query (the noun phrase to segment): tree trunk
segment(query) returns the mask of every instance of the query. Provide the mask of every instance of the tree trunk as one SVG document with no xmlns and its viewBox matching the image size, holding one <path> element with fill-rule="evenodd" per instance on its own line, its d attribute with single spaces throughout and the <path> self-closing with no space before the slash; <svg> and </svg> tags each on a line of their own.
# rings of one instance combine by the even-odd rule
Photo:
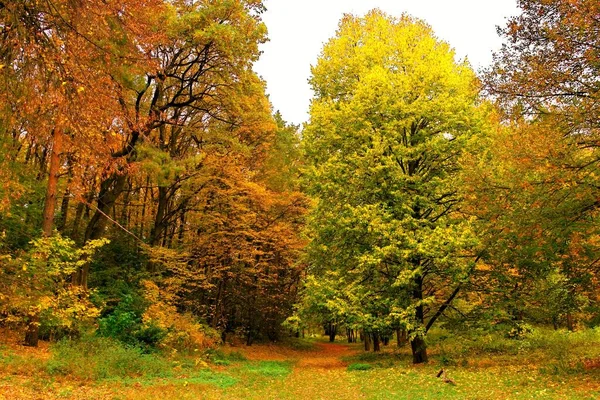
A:
<svg viewBox="0 0 600 400">
<path fill-rule="evenodd" d="M 408 341 L 407 332 L 406 330 L 398 328 L 396 331 L 397 341 L 397 346 L 400 347 L 404 346 L 407 342 Z"/>
<path fill-rule="evenodd" d="M 153 246 L 158 245 L 162 234 L 166 227 L 164 218 L 167 211 L 168 201 L 168 194 L 169 188 L 158 186 L 158 194 L 157 211 L 154 220 L 154 224 L 151 230 L 149 244 Z"/>
<path fill-rule="evenodd" d="M 93 240 L 101 238 L 108 222 L 107 216 L 111 211 L 117 199 L 123 190 L 127 178 L 125 174 L 113 174 L 102 182 L 98 196 L 97 208 L 87 226 L 84 237 L 84 243 Z M 87 289 L 89 270 L 89 263 L 87 263 L 77 271 L 73 276 L 72 282 L 77 285 Z"/>
<path fill-rule="evenodd" d="M 52 230 L 54 219 L 57 200 L 57 188 L 59 176 L 60 164 L 60 154 L 62 150 L 63 134 L 59 128 L 54 128 L 52 136 L 52 147 L 50 159 L 49 173 L 43 213 L 42 230 L 43 237 L 50 237 L 52 234 Z M 24 343 L 27 346 L 37 347 L 39 339 L 39 313 L 35 312 L 30 318 L 27 325 Z"/>
<path fill-rule="evenodd" d="M 423 277 L 418 275 L 415 279 L 413 291 L 413 300 L 417 303 L 415 315 L 416 321 L 420 326 L 424 326 L 424 312 L 422 303 L 423 297 Z M 411 341 L 411 348 L 413 356 L 413 364 L 423 363 L 428 361 L 426 343 L 420 334 L 415 334 L 413 339 Z"/>
<path fill-rule="evenodd" d="M 54 219 L 57 200 L 57 186 L 59 177 L 60 163 L 60 154 L 62 150 L 63 135 L 61 130 L 57 128 L 53 129 L 52 142 L 52 150 L 50 160 L 49 173 L 44 206 L 42 228 L 43 235 L 47 237 L 51 236 Z"/>
<path fill-rule="evenodd" d="M 574 319 L 572 314 L 570 313 L 572 312 L 567 312 L 566 317 L 567 329 L 570 331 L 574 331 Z"/>
<path fill-rule="evenodd" d="M 66 188 L 61 202 L 60 213 L 60 218 L 57 225 L 57 230 L 62 233 L 64 232 L 67 223 L 69 206 L 71 194 L 68 188 Z"/>
<path fill-rule="evenodd" d="M 372 336 L 373 338 L 373 351 L 376 352 L 380 352 L 381 348 L 380 347 L 380 337 L 378 333 L 377 332 L 373 332 Z"/>
<path fill-rule="evenodd" d="M 98 196 L 97 209 L 89 222 L 85 234 L 85 242 L 101 238 L 108 222 L 107 217 L 124 188 L 127 177 L 124 173 L 122 174 L 113 174 L 102 182 Z"/>
<path fill-rule="evenodd" d="M 337 327 L 334 323 L 330 322 L 329 325 L 329 342 L 334 342 L 337 332 Z"/>
<path fill-rule="evenodd" d="M 413 356 L 413 364 L 426 363 L 428 359 L 426 348 L 426 344 L 421 336 L 417 335 L 411 341 L 411 348 Z"/>
<path fill-rule="evenodd" d="M 370 351 L 371 339 L 370 334 L 369 334 L 366 332 L 363 333 L 364 341 L 364 349 L 366 352 Z"/>
<path fill-rule="evenodd" d="M 37 347 L 39 340 L 39 314 L 36 314 L 31 317 L 28 323 L 25 335 L 24 345 L 26 346 Z"/>
</svg>

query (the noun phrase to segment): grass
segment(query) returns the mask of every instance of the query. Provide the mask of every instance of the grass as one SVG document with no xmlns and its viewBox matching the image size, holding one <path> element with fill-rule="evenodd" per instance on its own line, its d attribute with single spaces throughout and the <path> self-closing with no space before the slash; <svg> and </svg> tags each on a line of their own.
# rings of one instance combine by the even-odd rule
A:
<svg viewBox="0 0 600 400">
<path fill-rule="evenodd" d="M 284 377 L 290 374 L 292 370 L 292 363 L 289 361 L 260 361 L 260 362 L 247 365 L 245 369 L 248 373 L 258 374 L 267 377 Z"/>
<path fill-rule="evenodd" d="M 374 367 L 370 364 L 358 363 L 354 363 L 349 365 L 348 364 L 347 370 L 350 371 L 363 371 L 372 369 Z"/>
<path fill-rule="evenodd" d="M 46 370 L 51 375 L 67 375 L 76 377 L 83 380 L 97 380 L 113 378 L 123 378 L 135 376 L 146 377 L 169 377 L 173 375 L 173 370 L 168 360 L 156 354 L 144 354 L 141 349 L 124 345 L 108 338 L 93 337 L 78 341 L 60 341 L 53 347 L 53 357 L 46 363 Z"/>
<path fill-rule="evenodd" d="M 197 358 L 179 355 L 146 354 L 139 350 L 107 339 L 93 338 L 77 342 L 62 342 L 51 346 L 49 350 L 33 350 L 20 347 L 0 346 L 0 399 L 76 399 L 99 398 L 131 400 L 176 398 L 231 399 L 296 399 L 300 398 L 377 399 L 600 399 L 600 329 L 574 333 L 537 330 L 521 340 L 512 340 L 495 333 L 459 336 L 437 329 L 430 337 L 430 361 L 427 365 L 412 366 L 409 348 L 396 349 L 394 345 L 384 347 L 381 353 L 364 353 L 359 344 L 330 344 L 311 341 L 311 352 L 301 347 L 292 351 L 290 347 L 256 346 L 210 351 Z M 271 350 L 284 349 L 285 360 L 268 359 Z M 457 385 L 448 384 L 436 376 L 441 367 Z"/>
<path fill-rule="evenodd" d="M 281 345 L 297 351 L 310 351 L 315 350 L 315 340 L 307 338 L 298 338 L 293 337 L 289 338 L 285 338 L 281 341 Z"/>
</svg>

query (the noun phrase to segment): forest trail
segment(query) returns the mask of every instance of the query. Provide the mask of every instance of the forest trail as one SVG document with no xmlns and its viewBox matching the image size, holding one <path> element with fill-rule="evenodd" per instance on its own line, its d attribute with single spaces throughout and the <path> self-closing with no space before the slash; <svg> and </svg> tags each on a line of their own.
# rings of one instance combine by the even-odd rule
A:
<svg viewBox="0 0 600 400">
<path fill-rule="evenodd" d="M 295 349 L 274 344 L 262 345 L 257 345 L 240 348 L 240 352 L 248 359 L 254 361 L 294 361 L 294 369 L 301 368 L 320 368 L 324 369 L 337 368 L 345 368 L 348 364 L 342 360 L 343 358 L 357 353 L 357 349 L 342 343 L 319 342 L 315 342 L 312 349 Z"/>
<path fill-rule="evenodd" d="M 266 399 L 334 399 L 338 400 L 351 399 L 360 399 L 364 397 L 358 377 L 348 376 L 346 368 L 348 364 L 343 358 L 357 353 L 357 348 L 341 343 L 316 342 L 311 350 L 296 350 L 273 345 L 251 347 L 243 350 L 244 354 L 251 360 L 261 361 L 275 360 L 295 362 L 292 371 L 285 379 L 272 381 L 269 393 L 273 393 L 272 397 L 268 394 Z"/>
<path fill-rule="evenodd" d="M 345 368 L 348 364 L 343 361 L 343 357 L 347 357 L 357 352 L 346 345 L 335 343 L 319 343 L 314 346 L 318 347 L 313 351 L 302 353 L 295 367 L 298 368 L 322 368 L 326 369 L 341 368 Z"/>
</svg>

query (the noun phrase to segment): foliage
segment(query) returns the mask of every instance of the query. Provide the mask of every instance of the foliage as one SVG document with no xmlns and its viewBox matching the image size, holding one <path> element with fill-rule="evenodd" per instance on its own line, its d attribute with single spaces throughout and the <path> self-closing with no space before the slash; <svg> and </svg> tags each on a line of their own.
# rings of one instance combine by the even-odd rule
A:
<svg viewBox="0 0 600 400">
<path fill-rule="evenodd" d="M 307 164 L 305 175 L 308 192 L 317 199 L 317 204 L 310 217 L 308 233 L 311 239 L 307 257 L 315 280 L 323 280 L 324 290 L 339 291 L 335 298 L 327 294 L 318 304 L 336 308 L 336 313 L 347 313 L 349 321 L 376 331 L 404 326 L 410 330 L 413 343 L 422 353 L 414 359 L 419 363 L 426 359 L 422 337 L 427 329 L 424 319 L 424 310 L 439 307 L 451 294 L 451 288 L 468 277 L 475 255 L 476 240 L 470 221 L 455 213 L 459 199 L 455 185 L 458 159 L 468 139 L 483 128 L 483 113 L 477 106 L 477 81 L 467 62 L 456 63 L 451 47 L 437 39 L 425 23 L 407 16 L 392 18 L 375 9 L 363 18 L 347 15 L 342 19 L 336 37 L 325 45 L 311 79 L 316 96 L 311 105 L 311 121 L 305 129 L 303 145 Z"/>
<path fill-rule="evenodd" d="M 0 299 L 5 322 L 22 324 L 34 316 L 41 314 L 44 326 L 51 332 L 64 331 L 77 334 L 82 326 L 99 315 L 99 310 L 90 302 L 89 293 L 76 286 L 72 286 L 68 281 L 69 277 L 84 264 L 88 263 L 98 248 L 109 242 L 107 239 L 91 241 L 81 248 L 77 248 L 73 240 L 56 235 L 52 237 L 36 239 L 31 242 L 31 249 L 15 258 L 5 254 L 2 259 Z"/>
<path fill-rule="evenodd" d="M 171 304 L 172 295 L 160 291 L 157 285 L 148 280 L 143 282 L 146 300 L 149 304 L 142 317 L 142 332 L 161 332 L 155 343 L 168 350 L 175 351 L 183 351 L 192 352 L 215 346 L 220 342 L 220 338 L 217 332 L 199 323 L 195 317 L 189 314 L 182 314 L 178 312 L 175 306 Z"/>
</svg>

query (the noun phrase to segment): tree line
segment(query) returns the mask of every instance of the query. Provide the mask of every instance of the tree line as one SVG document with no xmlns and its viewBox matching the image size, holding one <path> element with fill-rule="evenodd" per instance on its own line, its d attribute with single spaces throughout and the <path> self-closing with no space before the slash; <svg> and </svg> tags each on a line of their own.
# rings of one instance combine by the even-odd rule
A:
<svg viewBox="0 0 600 400">
<path fill-rule="evenodd" d="M 502 327 L 518 336 L 531 322 L 569 328 L 598 324 L 599 197 L 598 182 L 599 5 L 590 0 L 519 0 L 520 13 L 498 31 L 506 42 L 488 69 L 477 75 L 467 61 L 458 61 L 450 45 L 437 38 L 427 23 L 407 15 L 393 17 L 375 9 L 363 17 L 345 15 L 312 69 L 310 121 L 302 128 L 286 123 L 268 102 L 263 81 L 251 70 L 268 35 L 260 17 L 265 8 L 259 0 L 201 1 L 128 0 L 119 2 L 0 0 L 0 233 L 0 315 L 3 324 L 24 327 L 26 344 L 36 345 L 38 338 L 78 335 L 87 328 L 142 346 L 220 340 L 230 333 L 243 336 L 248 344 L 260 339 L 278 340 L 287 327 L 296 332 L 311 324 L 324 325 L 332 338 L 344 329 L 351 341 L 359 336 L 376 350 L 396 332 L 399 344 L 410 342 L 414 363 L 427 362 L 426 333 L 438 323 L 457 329 Z"/>
</svg>

